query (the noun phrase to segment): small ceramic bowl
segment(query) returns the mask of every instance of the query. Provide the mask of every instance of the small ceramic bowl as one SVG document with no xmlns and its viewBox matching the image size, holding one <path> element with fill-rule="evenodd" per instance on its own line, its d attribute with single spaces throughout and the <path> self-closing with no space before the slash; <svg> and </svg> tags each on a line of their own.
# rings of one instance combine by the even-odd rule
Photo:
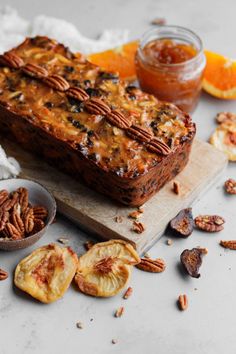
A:
<svg viewBox="0 0 236 354">
<path fill-rule="evenodd" d="M 30 180 L 22 179 L 10 179 L 6 180 L 0 180 L 0 190 L 5 189 L 9 192 L 15 191 L 20 187 L 24 187 L 28 190 L 29 196 L 29 202 L 33 205 L 41 205 L 45 207 L 48 211 L 48 216 L 43 229 L 36 233 L 32 235 L 22 239 L 18 240 L 4 240 L 4 238 L 0 238 L 0 249 L 4 250 L 9 251 L 26 248 L 32 245 L 40 239 L 44 235 L 47 230 L 48 226 L 52 223 L 55 217 L 56 211 L 56 202 L 54 198 L 50 192 L 38 183 Z"/>
</svg>

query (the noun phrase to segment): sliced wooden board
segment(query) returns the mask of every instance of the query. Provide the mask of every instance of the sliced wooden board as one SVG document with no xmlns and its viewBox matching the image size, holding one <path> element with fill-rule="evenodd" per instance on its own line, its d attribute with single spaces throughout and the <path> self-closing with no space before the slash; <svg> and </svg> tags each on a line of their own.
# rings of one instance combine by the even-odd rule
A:
<svg viewBox="0 0 236 354">
<path fill-rule="evenodd" d="M 218 151 L 209 144 L 198 140 L 194 142 L 189 162 L 186 168 L 177 176 L 175 180 L 180 182 L 181 186 L 181 195 L 175 195 L 172 190 L 172 182 L 169 183 L 151 199 L 144 206 L 144 212 L 140 220 L 146 225 L 146 230 L 141 234 L 137 234 L 131 231 L 132 221 L 126 216 L 134 209 L 119 205 L 106 197 L 95 192 L 69 176 L 60 172 L 29 153 L 20 149 L 20 147 L 2 139 L 1 144 L 6 150 L 8 155 L 15 157 L 20 162 L 22 169 L 21 177 L 35 180 L 39 182 L 49 189 L 54 195 L 57 201 L 59 211 L 66 216 L 78 224 L 84 229 L 97 235 L 102 239 L 121 238 L 132 242 L 140 253 L 147 251 L 162 235 L 170 219 L 176 215 L 181 209 L 190 205 L 208 188 L 213 184 L 224 169 L 227 164 L 227 159 L 224 154 Z M 118 223 L 114 220 L 116 216 L 123 216 L 123 223 Z"/>
</svg>

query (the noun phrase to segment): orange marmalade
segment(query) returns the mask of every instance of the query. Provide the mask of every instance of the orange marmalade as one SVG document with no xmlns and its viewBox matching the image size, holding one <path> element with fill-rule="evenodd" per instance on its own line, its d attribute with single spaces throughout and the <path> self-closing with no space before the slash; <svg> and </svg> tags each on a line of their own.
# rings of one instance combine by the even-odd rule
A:
<svg viewBox="0 0 236 354">
<path fill-rule="evenodd" d="M 161 26 L 145 33 L 141 40 L 140 45 L 136 54 L 136 68 L 138 80 L 142 90 L 152 94 L 161 100 L 175 103 L 178 107 L 187 112 L 191 112 L 196 108 L 201 90 L 203 71 L 205 67 L 205 57 L 203 53 L 201 40 L 192 32 L 181 27 L 173 26 Z"/>
</svg>

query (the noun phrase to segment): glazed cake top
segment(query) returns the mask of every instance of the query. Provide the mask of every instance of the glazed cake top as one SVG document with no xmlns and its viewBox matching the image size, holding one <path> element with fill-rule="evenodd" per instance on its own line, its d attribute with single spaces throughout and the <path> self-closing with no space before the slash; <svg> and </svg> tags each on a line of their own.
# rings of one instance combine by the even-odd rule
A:
<svg viewBox="0 0 236 354">
<path fill-rule="evenodd" d="M 26 38 L 23 43 L 0 57 L 0 104 L 11 111 L 31 121 L 32 124 L 38 126 L 59 139 L 65 141 L 103 169 L 124 177 L 135 177 L 143 174 L 162 160 L 164 156 L 170 154 L 187 140 L 191 139 L 195 132 L 195 126 L 190 117 L 172 104 L 161 102 L 151 95 L 144 93 L 139 89 L 120 80 L 118 74 L 106 72 L 88 61 L 80 54 L 75 55 L 62 45 L 57 42 L 46 37 Z"/>
</svg>

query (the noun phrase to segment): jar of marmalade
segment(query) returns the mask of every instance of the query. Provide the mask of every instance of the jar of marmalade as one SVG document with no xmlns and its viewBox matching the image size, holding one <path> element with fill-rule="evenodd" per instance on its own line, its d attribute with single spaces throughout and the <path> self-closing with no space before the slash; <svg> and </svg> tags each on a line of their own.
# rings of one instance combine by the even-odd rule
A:
<svg viewBox="0 0 236 354">
<path fill-rule="evenodd" d="M 136 70 L 139 83 L 143 91 L 153 94 L 159 99 L 165 101 L 172 102 L 185 112 L 192 112 L 197 105 L 201 89 L 203 73 L 205 67 L 206 61 L 201 40 L 196 34 L 189 30 L 178 26 L 160 26 L 160 27 L 147 31 L 141 39 L 139 47 L 136 54 Z"/>
</svg>

